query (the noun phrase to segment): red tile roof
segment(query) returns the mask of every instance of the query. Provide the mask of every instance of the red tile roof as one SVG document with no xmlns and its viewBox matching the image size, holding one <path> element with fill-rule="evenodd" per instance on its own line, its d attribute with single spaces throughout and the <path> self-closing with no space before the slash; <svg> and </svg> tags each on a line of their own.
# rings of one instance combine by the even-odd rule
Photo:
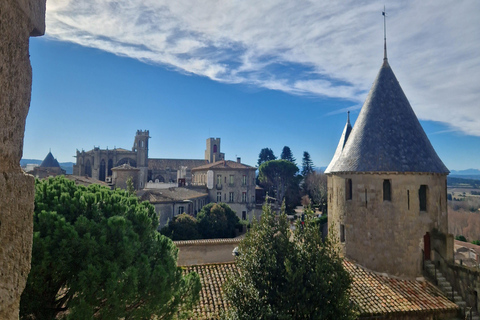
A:
<svg viewBox="0 0 480 320">
<path fill-rule="evenodd" d="M 358 306 L 361 316 L 373 316 L 415 313 L 442 314 L 448 311 L 455 312 L 459 307 L 446 298 L 440 291 L 427 281 L 402 280 L 380 275 L 365 269 L 348 261 L 344 261 L 344 266 L 353 278 L 351 297 L 352 302 Z M 193 308 L 193 319 L 218 319 L 222 311 L 229 307 L 224 297 L 222 287 L 231 272 L 236 272 L 235 263 L 214 264 L 191 266 L 185 267 L 185 273 L 193 271 L 198 272 L 202 285 L 199 304 Z"/>
<path fill-rule="evenodd" d="M 196 167 L 191 170 L 193 171 L 211 169 L 245 169 L 256 170 L 256 168 L 240 163 L 234 161 L 226 160 L 222 160 L 216 162 Z"/>
</svg>

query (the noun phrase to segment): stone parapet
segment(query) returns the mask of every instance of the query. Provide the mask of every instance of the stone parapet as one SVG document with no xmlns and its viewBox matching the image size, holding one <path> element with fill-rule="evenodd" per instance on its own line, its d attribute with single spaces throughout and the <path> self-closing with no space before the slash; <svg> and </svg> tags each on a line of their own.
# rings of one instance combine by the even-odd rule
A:
<svg viewBox="0 0 480 320">
<path fill-rule="evenodd" d="M 18 319 L 20 298 L 25 286 L 30 268 L 32 244 L 34 199 L 34 180 L 32 176 L 25 175 L 20 167 L 20 160 L 22 156 L 25 123 L 30 103 L 32 79 L 32 73 L 29 57 L 29 37 L 42 35 L 45 31 L 45 0 L 1 0 L 0 6 L 0 147 L 0 320 Z"/>
</svg>

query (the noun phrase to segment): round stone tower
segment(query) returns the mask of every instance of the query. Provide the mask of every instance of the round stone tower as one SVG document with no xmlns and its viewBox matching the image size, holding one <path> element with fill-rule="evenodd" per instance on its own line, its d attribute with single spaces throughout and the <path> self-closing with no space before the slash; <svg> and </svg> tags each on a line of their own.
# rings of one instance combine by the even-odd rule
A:
<svg viewBox="0 0 480 320">
<path fill-rule="evenodd" d="M 386 57 L 352 130 L 348 120 L 335 154 L 326 171 L 328 178 L 328 190 L 329 228 L 339 239 L 344 255 L 348 258 L 372 270 L 410 278 L 420 276 L 424 249 L 428 242 L 423 240 L 427 233 L 431 234 L 434 229 L 446 234 L 448 230 L 446 188 L 446 178 L 449 172 L 432 147 L 392 70 Z"/>
</svg>

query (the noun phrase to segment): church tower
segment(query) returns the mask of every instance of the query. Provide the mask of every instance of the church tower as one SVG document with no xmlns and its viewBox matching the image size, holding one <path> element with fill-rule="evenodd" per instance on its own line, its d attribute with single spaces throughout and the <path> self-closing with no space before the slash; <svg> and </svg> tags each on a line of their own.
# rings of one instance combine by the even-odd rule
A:
<svg viewBox="0 0 480 320">
<path fill-rule="evenodd" d="M 148 167 L 148 142 L 150 137 L 149 134 L 149 130 L 141 131 L 143 130 L 137 130 L 132 151 L 136 152 L 137 159 L 136 164 L 137 162 L 137 168 L 140 169 L 139 173 L 137 189 L 143 189 L 147 181 Z"/>
<path fill-rule="evenodd" d="M 208 138 L 206 141 L 205 160 L 209 161 L 209 163 L 212 163 L 226 159 L 225 158 L 225 154 L 220 152 L 220 138 Z"/>
<path fill-rule="evenodd" d="M 328 190 L 329 228 L 338 237 L 344 256 L 372 270 L 410 278 L 420 276 L 422 268 L 422 255 L 427 241 L 423 242 L 434 229 L 446 234 L 448 233 L 446 188 L 446 182 L 449 171 L 440 159 L 429 141 L 393 72 L 388 62 L 385 50 L 385 58 L 383 63 L 355 124 L 352 130 L 348 120 L 334 156 L 326 171 L 328 178 Z"/>
</svg>

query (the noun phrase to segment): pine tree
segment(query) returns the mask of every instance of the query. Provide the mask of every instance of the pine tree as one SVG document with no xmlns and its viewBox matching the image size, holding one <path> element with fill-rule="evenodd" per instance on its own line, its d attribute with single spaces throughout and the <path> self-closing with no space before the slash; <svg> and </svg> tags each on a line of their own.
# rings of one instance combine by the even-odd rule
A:
<svg viewBox="0 0 480 320">
<path fill-rule="evenodd" d="M 276 157 L 273 152 L 270 148 L 263 148 L 260 153 L 259 156 L 258 162 L 257 163 L 259 167 L 262 163 L 273 160 L 276 160 Z"/>
<path fill-rule="evenodd" d="M 281 155 L 281 159 L 289 161 L 293 163 L 295 163 L 296 159 L 294 158 L 290 148 L 288 146 L 284 146 Z"/>
<path fill-rule="evenodd" d="M 313 172 L 313 163 L 308 152 L 306 150 L 303 154 L 302 165 L 302 175 L 304 178 L 309 174 Z"/>
<path fill-rule="evenodd" d="M 45 180 L 36 180 L 32 264 L 26 287 L 21 297 L 20 314 L 22 319 L 55 319 L 59 318 L 80 319 L 149 319 L 153 316 L 163 319 L 172 319 L 178 312 L 181 304 L 185 311 L 198 300 L 200 287 L 199 276 L 194 273 L 184 276 L 176 263 L 177 249 L 171 240 L 159 234 L 156 230 L 158 222 L 153 206 L 146 202 L 140 203 L 137 197 L 129 195 L 125 190 L 112 190 L 98 185 L 80 186 L 62 176 Z"/>
<path fill-rule="evenodd" d="M 335 245 L 328 237 L 324 243 L 311 211 L 306 213 L 303 226 L 298 222 L 292 237 L 284 210 L 280 216 L 276 216 L 266 204 L 259 223 L 254 223 L 252 228 L 238 247 L 239 254 L 235 260 L 239 272 L 230 276 L 224 288 L 230 308 L 224 318 L 235 320 L 264 319 L 355 319 L 355 313 L 349 302 L 349 290 L 352 281 L 350 276 L 344 268 Z"/>
</svg>

